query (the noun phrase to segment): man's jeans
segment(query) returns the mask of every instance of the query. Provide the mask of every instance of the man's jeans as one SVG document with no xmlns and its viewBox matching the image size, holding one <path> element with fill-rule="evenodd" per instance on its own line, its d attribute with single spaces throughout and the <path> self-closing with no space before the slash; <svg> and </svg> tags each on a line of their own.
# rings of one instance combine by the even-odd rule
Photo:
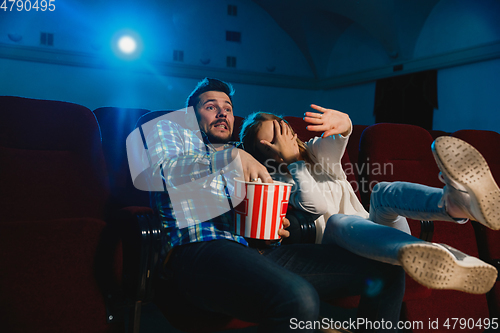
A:
<svg viewBox="0 0 500 333">
<path fill-rule="evenodd" d="M 166 266 L 166 283 L 172 288 L 181 292 L 182 297 L 201 309 L 226 314 L 246 321 L 259 323 L 259 332 L 313 332 L 313 329 L 299 328 L 318 320 L 320 300 L 328 300 L 350 295 L 362 295 L 358 311 L 358 318 L 366 319 L 377 325 L 382 322 L 390 321 L 394 329 L 399 316 L 404 290 L 404 272 L 401 267 L 382 263 L 361 257 L 336 245 L 310 244 L 295 244 L 263 249 L 250 248 L 229 240 L 216 240 L 207 242 L 193 243 L 175 248 Z M 378 332 L 396 332 L 388 329 Z"/>
<path fill-rule="evenodd" d="M 372 192 L 370 203 L 370 216 L 368 220 L 358 216 L 337 214 L 330 217 L 326 225 L 323 240 L 324 244 L 336 244 L 352 252 L 364 257 L 393 264 L 399 264 L 398 253 L 402 246 L 423 241 L 404 232 L 409 228 L 405 217 L 418 220 L 434 221 L 438 220 L 462 223 L 468 220 L 454 219 L 449 216 L 444 207 L 440 204 L 443 193 L 442 189 L 406 182 L 381 182 L 376 185 Z"/>
</svg>

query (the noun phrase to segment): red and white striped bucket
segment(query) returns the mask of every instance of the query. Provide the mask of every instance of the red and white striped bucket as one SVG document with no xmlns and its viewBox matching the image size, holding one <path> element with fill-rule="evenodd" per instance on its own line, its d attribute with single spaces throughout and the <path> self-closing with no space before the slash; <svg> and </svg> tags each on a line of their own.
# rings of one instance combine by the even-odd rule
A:
<svg viewBox="0 0 500 333">
<path fill-rule="evenodd" d="M 280 238 L 278 231 L 282 226 L 283 217 L 285 217 L 287 209 L 292 185 L 281 182 L 267 183 L 245 182 L 235 178 L 235 195 L 243 201 L 235 208 L 236 215 L 235 220 L 235 233 L 242 236 L 256 239 L 275 240 Z"/>
</svg>

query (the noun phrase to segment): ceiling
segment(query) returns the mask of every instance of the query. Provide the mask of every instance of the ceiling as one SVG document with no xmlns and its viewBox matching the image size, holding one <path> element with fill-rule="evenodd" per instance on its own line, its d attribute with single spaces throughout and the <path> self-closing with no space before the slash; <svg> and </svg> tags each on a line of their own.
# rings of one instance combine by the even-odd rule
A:
<svg viewBox="0 0 500 333">
<path fill-rule="evenodd" d="M 233 82 L 310 89 L 326 89 L 374 81 L 381 78 L 430 69 L 437 69 L 500 57 L 500 2 L 496 0 L 210 0 L 112 0 L 104 2 L 100 0 L 68 0 L 59 4 L 55 13 L 0 13 L 0 58 L 23 60 L 86 67 L 104 67 L 115 60 L 102 59 L 95 50 L 109 42 L 87 42 L 89 36 L 109 37 L 104 32 L 119 26 L 125 21 L 145 21 L 157 30 L 143 35 L 152 37 L 159 30 L 159 39 L 149 43 L 160 55 L 154 64 L 156 72 L 166 75 L 184 77 L 199 77 L 205 75 L 222 76 Z M 231 27 L 243 31 L 245 43 L 230 45 L 218 37 Z M 52 31 L 56 33 L 59 48 L 50 49 L 39 46 L 39 31 Z M 186 50 L 186 61 L 182 64 L 170 62 L 169 38 L 177 42 L 174 47 Z M 237 21 L 230 18 L 223 8 L 229 4 L 241 5 L 241 14 Z M 226 68 L 225 58 L 231 51 L 242 60 L 235 70 Z M 24 38 L 21 42 L 11 42 L 6 36 L 15 31 Z M 203 63 L 205 49 L 212 52 L 212 61 L 208 66 Z M 276 67 L 276 71 L 266 70 Z"/>
<path fill-rule="evenodd" d="M 337 40 L 347 28 L 357 25 L 366 31 L 381 44 L 389 58 L 400 61 L 412 58 L 414 47 L 422 27 L 431 11 L 439 0 L 400 1 L 396 0 L 297 0 L 254 0 L 252 1 L 262 7 L 295 42 L 306 58 L 315 76 L 320 77 L 320 73 L 326 72 L 326 67 L 333 48 Z"/>
</svg>

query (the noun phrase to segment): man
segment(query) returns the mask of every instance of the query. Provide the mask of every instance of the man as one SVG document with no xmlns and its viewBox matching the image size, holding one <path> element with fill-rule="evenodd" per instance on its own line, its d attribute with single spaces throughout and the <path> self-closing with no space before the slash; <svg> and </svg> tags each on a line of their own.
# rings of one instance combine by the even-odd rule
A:
<svg viewBox="0 0 500 333">
<path fill-rule="evenodd" d="M 357 317 L 375 323 L 375 327 L 383 327 L 378 331 L 395 331 L 404 292 L 404 271 L 399 267 L 369 260 L 355 255 L 334 245 L 299 244 L 283 245 L 277 242 L 256 248 L 249 246 L 246 239 L 233 233 L 233 211 L 229 210 L 208 220 L 199 217 L 214 204 L 206 204 L 204 197 L 219 197 L 221 203 L 228 200 L 230 190 L 229 177 L 224 171 L 228 164 L 237 161 L 242 164 L 239 170 L 246 181 L 255 181 L 259 178 L 264 182 L 273 182 L 265 167 L 246 152 L 228 144 L 232 134 L 234 122 L 232 98 L 233 90 L 229 84 L 216 79 L 207 79 L 200 82 L 187 101 L 187 107 L 193 107 L 199 130 L 170 121 L 159 121 L 154 134 L 154 149 L 150 149 L 160 162 L 166 187 L 174 190 L 184 185 L 201 194 L 196 201 L 189 197 L 175 197 L 164 192 L 155 192 L 154 196 L 165 231 L 164 249 L 165 262 L 163 276 L 168 287 L 180 293 L 181 297 L 201 309 L 229 315 L 245 321 L 259 323 L 259 332 L 287 332 L 299 329 L 306 332 L 314 331 L 312 323 L 318 320 L 320 299 L 331 299 L 349 295 L 362 295 Z M 279 230 L 282 237 L 288 236 L 287 230 Z M 180 201 L 176 209 L 171 202 Z"/>
</svg>

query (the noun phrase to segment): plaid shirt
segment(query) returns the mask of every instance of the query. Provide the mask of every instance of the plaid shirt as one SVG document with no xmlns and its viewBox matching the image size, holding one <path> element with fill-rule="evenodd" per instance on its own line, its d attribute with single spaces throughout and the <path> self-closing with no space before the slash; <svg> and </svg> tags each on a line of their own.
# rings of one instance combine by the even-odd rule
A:
<svg viewBox="0 0 500 333">
<path fill-rule="evenodd" d="M 195 131 L 186 129 L 174 122 L 162 120 L 157 123 L 156 127 L 148 137 L 149 152 L 152 160 L 158 161 L 154 167 L 155 172 L 162 172 L 163 181 L 167 188 L 165 192 L 152 192 L 154 204 L 158 212 L 164 228 L 164 247 L 162 252 L 164 256 L 173 247 L 194 242 L 208 241 L 218 239 L 229 239 L 248 246 L 244 238 L 234 234 L 234 212 L 228 201 L 228 183 L 225 179 L 236 175 L 224 173 L 231 160 L 232 145 L 228 144 L 220 151 L 216 151 L 204 133 L 199 130 Z M 213 216 L 214 212 L 218 212 L 214 217 L 207 220 L 207 216 L 202 216 L 209 210 Z M 195 196 L 196 200 L 191 199 Z"/>
</svg>

